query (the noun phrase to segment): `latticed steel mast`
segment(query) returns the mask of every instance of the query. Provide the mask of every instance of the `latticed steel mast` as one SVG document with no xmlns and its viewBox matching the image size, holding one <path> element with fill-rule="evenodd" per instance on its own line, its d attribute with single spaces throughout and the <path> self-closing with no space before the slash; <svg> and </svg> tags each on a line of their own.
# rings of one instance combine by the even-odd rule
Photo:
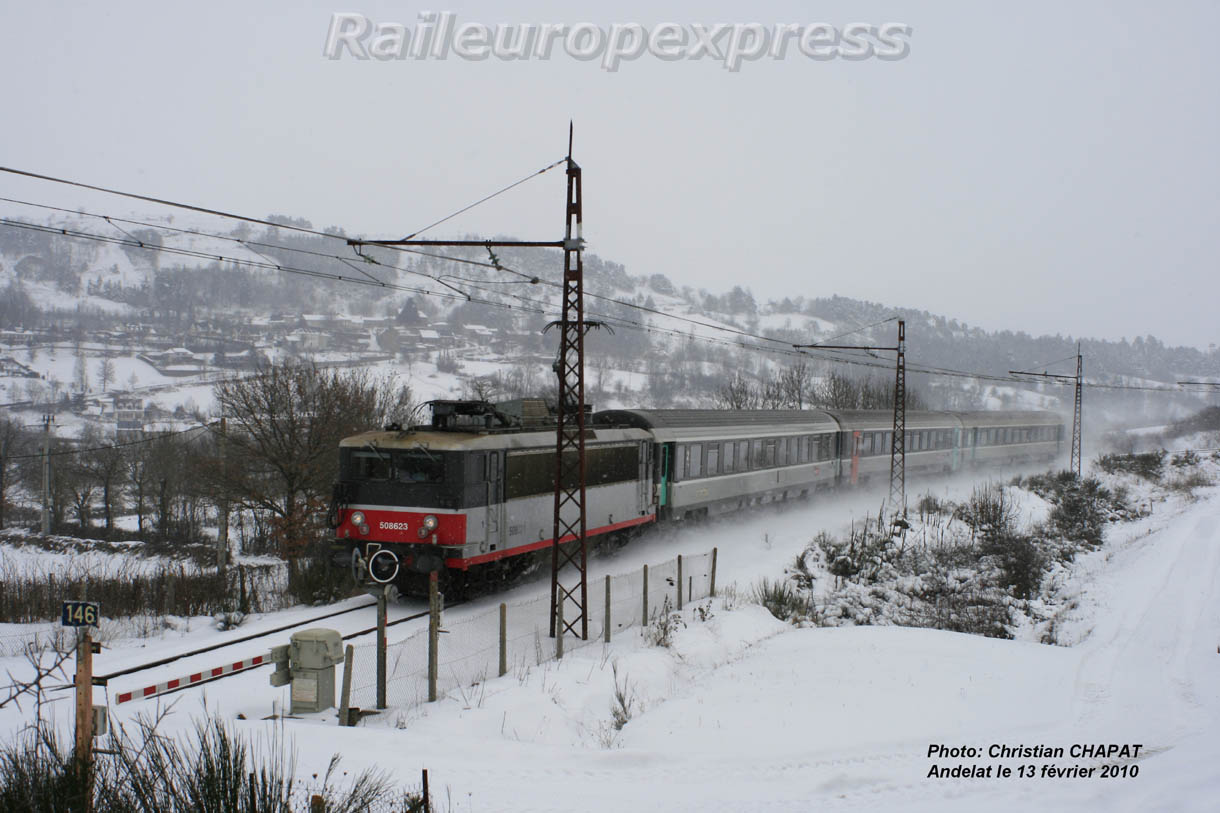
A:
<svg viewBox="0 0 1220 813">
<path fill-rule="evenodd" d="M 894 413 L 891 458 L 889 500 L 892 510 L 902 509 L 904 516 L 906 512 L 905 491 L 905 420 L 906 404 L 905 381 L 905 320 L 898 320 L 898 332 L 896 374 L 894 393 Z"/>
<path fill-rule="evenodd" d="M 1075 390 L 1073 428 L 1071 455 L 1071 469 L 1079 478 L 1081 474 L 1082 456 L 1082 410 L 1083 376 L 1082 358 L 1078 344 L 1077 365 L 1075 380 Z"/>
<path fill-rule="evenodd" d="M 891 444 L 891 460 L 889 502 L 892 510 L 906 514 L 905 495 L 905 418 L 906 404 L 905 381 L 905 320 L 898 321 L 898 340 L 895 347 L 882 347 L 870 345 L 832 345 L 826 344 L 792 345 L 797 349 L 893 351 L 897 354 L 894 396 L 894 409 L 893 436 Z"/>
<path fill-rule="evenodd" d="M 581 168 L 572 160 L 570 135 L 567 174 L 566 229 L 564 242 L 563 310 L 560 322 L 560 347 L 556 362 L 558 385 L 556 457 L 556 485 L 554 504 L 550 633 L 552 637 L 570 632 L 586 640 L 588 636 L 587 587 L 586 485 L 584 369 L 583 257 Z"/>
<path fill-rule="evenodd" d="M 1009 375 L 1022 375 L 1039 377 L 1074 383 L 1075 392 L 1073 422 L 1070 455 L 1070 469 L 1079 479 L 1082 471 L 1082 407 L 1083 385 L 1083 363 L 1079 344 L 1076 358 L 1077 364 L 1075 375 L 1053 374 L 1046 372 L 1037 372 L 1009 370 Z"/>
<path fill-rule="evenodd" d="M 583 259 L 581 169 L 572 159 L 572 128 L 570 124 L 567 157 L 566 229 L 563 241 L 477 240 L 429 240 L 408 238 L 400 240 L 347 240 L 356 249 L 362 246 L 439 246 L 480 247 L 526 247 L 560 248 L 564 251 L 563 306 L 560 328 L 560 347 L 556 362 L 558 381 L 556 467 L 552 553 L 552 592 L 550 632 L 552 637 L 570 631 L 584 639 L 588 638 L 587 590 L 586 482 L 584 372 L 584 333 L 592 323 L 586 323 L 583 310 Z M 566 573 L 569 564 L 574 566 L 574 573 Z M 562 629 L 557 628 L 558 618 L 562 618 Z"/>
</svg>

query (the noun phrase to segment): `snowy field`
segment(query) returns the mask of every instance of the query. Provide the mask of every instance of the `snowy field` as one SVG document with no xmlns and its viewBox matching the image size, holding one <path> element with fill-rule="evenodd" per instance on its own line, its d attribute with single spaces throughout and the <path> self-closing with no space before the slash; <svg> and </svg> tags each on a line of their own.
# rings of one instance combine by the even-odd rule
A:
<svg viewBox="0 0 1220 813">
<path fill-rule="evenodd" d="M 794 628 L 743 598 L 758 577 L 776 578 L 819 529 L 835 530 L 876 511 L 876 497 L 839 495 L 824 504 L 750 515 L 699 527 L 659 532 L 591 565 L 592 578 L 719 545 L 721 584 L 736 582 L 739 595 L 690 606 L 670 648 L 650 646 L 636 629 L 538 667 L 520 668 L 411 712 L 390 710 L 353 728 L 337 728 L 333 712 L 276 722 L 264 720 L 288 702 L 287 690 L 269 687 L 266 669 L 156 701 L 110 707 L 116 722 L 172 706 L 161 731 L 185 730 L 205 708 L 256 736 L 282 724 L 298 752 L 298 774 L 307 778 L 340 752 L 346 771 L 377 765 L 405 786 L 427 767 L 440 809 L 457 811 L 976 810 L 1215 810 L 1220 777 L 1220 491 L 1209 487 L 1193 502 L 1173 496 L 1154 505 L 1150 516 L 1109 527 L 1104 548 L 1078 558 L 1059 585 L 1077 604 L 1063 619 L 1065 647 L 900 627 Z M 169 630 L 163 639 L 117 641 L 94 660 L 99 673 L 315 615 L 317 609 L 299 608 L 253 619 L 238 630 L 220 633 L 201 618 Z M 446 612 L 448 624 L 546 590 L 539 581 Z M 206 655 L 112 684 L 112 694 L 216 664 Z M 991 757 L 992 745 L 1064 748 L 1064 756 Z M 1129 745 L 1127 754 L 1105 759 L 1071 754 L 1072 746 Z M 325 623 L 345 633 L 371 625 L 372 613 L 353 613 Z M 630 697 L 630 719 L 619 730 L 611 723 L 616 687 Z M 15 732 L 28 720 L 29 709 L 0 709 L 0 731 Z M 67 729 L 72 711 L 68 692 L 43 709 Z M 970 495 L 969 481 L 938 482 L 931 490 L 953 500 Z M 928 756 L 932 745 L 978 749 L 978 756 Z M 991 775 L 978 778 L 928 776 L 961 765 Z M 420 602 L 404 601 L 392 609 L 392 619 L 420 609 Z M 394 626 L 391 641 L 407 636 L 413 624 Z M 1103 766 L 1117 766 L 1127 776 L 1101 777 Z M 1023 509 L 1034 518 L 1046 509 L 1032 500 Z M 22 661 L 9 658 L 0 667 L 19 671 Z"/>
</svg>

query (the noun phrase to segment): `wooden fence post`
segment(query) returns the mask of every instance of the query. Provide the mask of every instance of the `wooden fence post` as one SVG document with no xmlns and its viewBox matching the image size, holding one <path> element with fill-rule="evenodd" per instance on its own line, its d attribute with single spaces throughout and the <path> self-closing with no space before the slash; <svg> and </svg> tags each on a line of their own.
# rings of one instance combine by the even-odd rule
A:
<svg viewBox="0 0 1220 813">
<path fill-rule="evenodd" d="M 348 644 L 345 651 L 344 666 L 339 713 L 339 726 L 352 726 L 350 716 L 350 699 L 352 676 L 354 669 L 354 645 Z"/>
<path fill-rule="evenodd" d="M 711 569 L 710 578 L 710 595 L 715 598 L 716 592 L 716 580 L 717 554 L 718 548 L 714 547 L 712 551 Z"/>
<path fill-rule="evenodd" d="M 93 813 L 93 772 L 92 768 L 93 746 L 92 662 L 93 644 L 89 626 L 84 626 L 81 630 L 77 646 L 75 686 L 76 694 L 76 750 L 75 754 L 78 768 L 81 772 L 85 813 Z"/>
<path fill-rule="evenodd" d="M 677 609 L 680 610 L 683 608 L 683 563 L 682 556 L 678 554 L 677 559 Z"/>
<path fill-rule="evenodd" d="M 499 676 L 504 676 L 507 671 L 507 607 L 506 603 L 501 603 L 500 607 L 499 626 Z"/>
<path fill-rule="evenodd" d="M 611 577 L 608 573 L 605 577 L 605 604 L 604 627 L 604 642 L 608 644 L 611 640 L 611 625 L 612 621 L 611 614 Z"/>
<path fill-rule="evenodd" d="M 644 564 L 642 571 L 643 576 L 642 597 L 642 614 L 641 625 L 646 627 L 649 622 L 648 612 L 649 608 L 648 595 L 648 565 Z"/>
</svg>

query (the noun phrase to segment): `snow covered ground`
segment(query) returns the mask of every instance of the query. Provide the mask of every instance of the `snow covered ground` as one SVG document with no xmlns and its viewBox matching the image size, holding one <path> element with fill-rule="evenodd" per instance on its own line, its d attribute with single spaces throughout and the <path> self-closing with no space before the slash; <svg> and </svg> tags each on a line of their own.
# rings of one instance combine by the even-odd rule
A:
<svg viewBox="0 0 1220 813">
<path fill-rule="evenodd" d="M 1078 559 L 1067 579 L 1077 605 L 1064 620 L 1067 647 L 898 627 L 793 628 L 740 597 L 714 600 L 689 608 L 670 648 L 650 646 L 636 630 L 622 634 L 611 645 L 580 648 L 557 663 L 518 669 L 410 713 L 389 712 L 350 729 L 336 727 L 333 711 L 283 723 L 298 749 L 298 774 L 309 776 L 339 751 L 348 771 L 376 764 L 406 785 L 427 768 L 442 811 L 784 810 L 1214 810 L 1220 775 L 1220 491 L 1210 487 L 1197 500 L 1160 502 L 1150 516 L 1109 528 L 1105 548 Z M 876 498 L 838 495 L 831 502 L 654 535 L 593 564 L 593 577 L 719 545 L 721 582 L 736 581 L 741 597 L 759 576 L 775 578 L 820 528 L 832 530 L 876 510 Z M 266 732 L 274 705 L 287 705 L 287 689 L 271 689 L 262 670 L 162 700 L 176 704 L 163 729 L 185 729 L 204 707 L 252 733 Z M 202 622 L 158 641 L 117 642 L 95 659 L 99 672 L 278 625 L 318 612 L 301 608 L 254 619 L 238 630 L 220 633 Z M 538 582 L 446 612 L 451 622 L 546 589 Z M 992 745 L 1064 748 L 1064 756 L 992 757 Z M 1073 746 L 1130 745 L 1125 756 L 1102 759 L 1072 753 Z M 211 663 L 202 656 L 140 679 L 162 680 Z M 960 765 L 991 773 L 981 778 L 928 777 L 932 768 L 950 770 Z M 23 724 L 27 710 L 0 709 L 0 731 L 13 732 Z M 619 729 L 613 724 L 616 686 L 629 700 L 630 719 Z M 146 701 L 111 708 L 118 722 L 157 707 Z M 978 756 L 928 756 L 932 745 L 978 749 Z M 332 619 L 345 632 L 369 625 L 363 612 Z M 49 710 L 66 728 L 72 711 L 65 692 Z M 970 483 L 958 481 L 934 489 L 955 500 L 969 494 Z M 1045 775 L 1076 767 L 1094 769 L 1091 776 Z M 1116 765 L 1126 776 L 1101 777 L 1105 765 Z M 417 603 L 403 602 L 394 617 L 417 609 Z M 20 669 L 20 661 L 7 659 L 0 668 Z"/>
</svg>

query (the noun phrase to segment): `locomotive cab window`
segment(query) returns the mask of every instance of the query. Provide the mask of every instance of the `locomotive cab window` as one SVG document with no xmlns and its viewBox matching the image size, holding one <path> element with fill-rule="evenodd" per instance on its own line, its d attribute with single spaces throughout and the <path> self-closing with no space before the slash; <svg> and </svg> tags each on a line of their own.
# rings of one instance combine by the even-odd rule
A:
<svg viewBox="0 0 1220 813">
<path fill-rule="evenodd" d="M 390 452 L 360 451 L 354 451 L 351 457 L 351 469 L 353 478 L 363 480 L 385 480 L 390 478 Z"/>
<path fill-rule="evenodd" d="M 443 483 L 445 478 L 444 462 L 440 454 L 421 450 L 406 452 L 397 452 L 394 456 L 395 478 L 401 482 L 414 483 Z"/>
</svg>

